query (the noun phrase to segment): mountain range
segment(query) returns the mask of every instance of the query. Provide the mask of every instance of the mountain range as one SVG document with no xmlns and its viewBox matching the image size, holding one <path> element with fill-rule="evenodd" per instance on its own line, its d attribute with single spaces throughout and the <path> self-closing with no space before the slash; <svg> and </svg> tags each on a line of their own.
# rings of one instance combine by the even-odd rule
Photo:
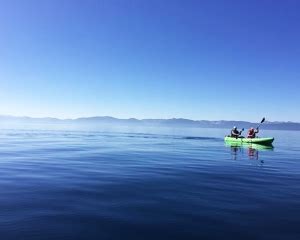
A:
<svg viewBox="0 0 300 240">
<path fill-rule="evenodd" d="M 97 125 L 103 125 L 140 126 L 153 126 L 160 127 L 158 126 L 173 127 L 188 127 L 211 128 L 231 128 L 236 125 L 239 128 L 243 128 L 256 127 L 259 123 L 253 123 L 245 121 L 235 121 L 221 120 L 217 121 L 199 120 L 193 120 L 181 118 L 163 119 L 138 119 L 132 118 L 126 119 L 122 119 L 106 116 L 89 117 L 73 119 L 44 118 L 21 117 L 11 116 L 6 116 L 0 115 L 0 124 L 16 124 L 20 123 L 25 124 L 73 124 L 78 125 L 82 124 Z M 300 123 L 294 122 L 271 122 L 267 121 L 260 127 L 264 129 L 281 130 L 293 130 L 300 131 Z"/>
</svg>

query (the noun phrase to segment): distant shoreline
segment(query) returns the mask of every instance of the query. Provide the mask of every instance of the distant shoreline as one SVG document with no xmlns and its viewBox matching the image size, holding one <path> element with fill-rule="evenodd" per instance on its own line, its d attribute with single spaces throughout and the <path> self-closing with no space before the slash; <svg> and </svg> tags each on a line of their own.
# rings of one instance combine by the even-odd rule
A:
<svg viewBox="0 0 300 240">
<path fill-rule="evenodd" d="M 59 124 L 84 125 L 94 125 L 99 126 L 104 125 L 115 126 L 113 125 L 122 126 L 129 126 L 131 127 L 135 126 L 144 127 L 150 126 L 157 127 L 179 127 L 212 128 L 227 129 L 236 126 L 240 128 L 245 128 L 256 127 L 258 123 L 249 122 L 245 121 L 237 121 L 221 120 L 217 121 L 201 120 L 193 120 L 180 118 L 164 119 L 138 119 L 132 118 L 126 119 L 122 119 L 106 116 L 87 117 L 83 118 L 69 119 L 63 119 L 46 117 L 46 118 L 21 117 L 11 116 L 0 116 L 0 124 L 4 125 L 11 124 Z M 269 122 L 267 121 L 261 125 L 261 129 L 272 130 L 285 130 L 300 131 L 300 123 L 294 122 Z"/>
</svg>

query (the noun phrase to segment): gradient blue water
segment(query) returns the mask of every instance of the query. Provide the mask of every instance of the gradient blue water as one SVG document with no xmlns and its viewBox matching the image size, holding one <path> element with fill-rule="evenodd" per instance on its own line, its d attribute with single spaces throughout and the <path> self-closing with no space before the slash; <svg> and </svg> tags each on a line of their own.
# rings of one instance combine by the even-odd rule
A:
<svg viewBox="0 0 300 240">
<path fill-rule="evenodd" d="M 1 239 L 133 239 L 296 239 L 300 239 L 300 132 L 264 131 L 265 135 L 277 137 L 272 150 L 251 150 L 244 148 L 233 149 L 224 145 L 223 138 L 226 130 L 196 129 L 162 129 L 113 131 L 30 130 L 0 130 L 0 233 Z"/>
</svg>

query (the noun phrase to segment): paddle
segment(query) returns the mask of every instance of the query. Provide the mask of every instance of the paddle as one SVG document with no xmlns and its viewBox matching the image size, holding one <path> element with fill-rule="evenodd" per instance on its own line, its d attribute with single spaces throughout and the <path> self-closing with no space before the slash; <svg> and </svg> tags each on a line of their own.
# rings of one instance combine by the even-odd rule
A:
<svg viewBox="0 0 300 240">
<path fill-rule="evenodd" d="M 240 136 L 241 134 L 244 130 L 244 128 L 242 128 L 240 132 Z"/>
<path fill-rule="evenodd" d="M 258 129 L 261 124 L 265 121 L 265 116 L 258 125 L 257 128 Z"/>
<path fill-rule="evenodd" d="M 244 130 L 244 128 L 242 128 L 240 132 L 240 134 L 239 138 L 243 138 L 243 136 L 241 136 L 241 135 Z"/>
</svg>

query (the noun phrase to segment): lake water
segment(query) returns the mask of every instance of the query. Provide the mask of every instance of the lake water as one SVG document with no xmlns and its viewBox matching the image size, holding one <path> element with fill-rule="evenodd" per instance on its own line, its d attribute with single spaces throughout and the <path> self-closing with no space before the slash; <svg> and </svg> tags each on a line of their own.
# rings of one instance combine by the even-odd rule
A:
<svg viewBox="0 0 300 240">
<path fill-rule="evenodd" d="M 25 240 L 62 239 L 140 239 L 286 239 L 300 239 L 300 132 L 276 131 L 261 131 L 264 136 L 275 136 L 274 149 L 265 149 L 244 147 L 240 148 L 226 146 L 223 140 L 226 130 L 202 129 L 177 129 L 157 128 L 137 129 L 71 130 L 18 130 L 8 129 L 0 131 L 0 235 L 2 240 L 19 239 Z"/>
</svg>

